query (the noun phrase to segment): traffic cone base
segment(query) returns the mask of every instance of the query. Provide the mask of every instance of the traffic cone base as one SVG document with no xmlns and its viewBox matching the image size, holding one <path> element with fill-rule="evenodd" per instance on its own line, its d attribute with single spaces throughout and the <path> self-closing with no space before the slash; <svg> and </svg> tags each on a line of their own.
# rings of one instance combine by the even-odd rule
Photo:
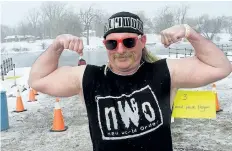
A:
<svg viewBox="0 0 232 151">
<path fill-rule="evenodd" d="M 220 109 L 216 111 L 217 113 L 222 111 L 224 110 Z"/>
<path fill-rule="evenodd" d="M 18 113 L 23 112 L 28 110 L 26 109 L 25 109 L 21 111 L 17 111 L 15 110 L 16 111 L 12 111 Z"/>
<path fill-rule="evenodd" d="M 36 99 L 32 101 L 30 100 L 26 102 L 36 102 L 38 100 Z"/>
<path fill-rule="evenodd" d="M 64 129 L 60 130 L 56 130 L 50 129 L 50 132 L 62 132 L 67 130 L 68 128 L 68 126 L 65 126 Z"/>
</svg>

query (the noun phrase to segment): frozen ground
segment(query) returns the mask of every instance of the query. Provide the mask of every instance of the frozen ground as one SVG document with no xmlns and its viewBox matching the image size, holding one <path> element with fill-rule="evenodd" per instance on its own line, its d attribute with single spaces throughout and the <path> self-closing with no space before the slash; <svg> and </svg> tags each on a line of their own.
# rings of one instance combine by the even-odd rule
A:
<svg viewBox="0 0 232 151">
<path fill-rule="evenodd" d="M 53 119 L 53 113 L 55 98 L 41 93 L 37 96 L 38 102 L 27 102 L 29 90 L 24 91 L 21 93 L 26 111 L 21 113 L 16 113 L 12 112 L 15 108 L 16 102 L 16 98 L 11 96 L 16 92 L 16 87 L 10 88 L 14 84 L 14 80 L 6 80 L 2 83 L 2 87 L 7 90 L 8 101 L 9 119 L 10 128 L 6 131 L 1 131 L 1 151 L 60 151 L 91 151 L 92 147 L 89 134 L 85 105 L 78 96 L 75 96 L 67 98 L 61 98 L 61 105 L 65 123 L 68 128 L 65 132 L 54 133 L 49 131 L 52 125 Z M 172 126 L 173 143 L 176 151 L 231 151 L 232 145 L 232 74 L 230 76 L 216 83 L 218 95 L 221 107 L 223 111 L 217 114 L 217 119 L 213 120 L 205 119 L 196 120 L 188 119 L 176 119 Z M 22 92 L 24 86 L 28 88 L 27 84 L 28 74 L 31 68 L 22 68 L 17 70 L 17 75 L 23 76 L 17 80 L 17 84 Z M 211 85 L 200 88 L 211 90 Z M 12 70 L 8 75 L 8 76 L 12 76 Z"/>
<path fill-rule="evenodd" d="M 61 105 L 65 123 L 68 127 L 67 131 L 58 133 L 53 133 L 49 131 L 52 125 L 53 119 L 53 111 L 55 103 L 55 98 L 41 93 L 35 97 L 39 100 L 36 102 L 27 102 L 29 96 L 29 92 L 27 82 L 30 67 L 25 68 L 16 68 L 16 75 L 21 77 L 16 82 L 22 93 L 21 93 L 26 111 L 27 112 L 17 113 L 11 112 L 15 109 L 16 103 L 15 93 L 16 91 L 16 87 L 12 87 L 14 84 L 14 80 L 7 80 L 1 83 L 2 88 L 7 89 L 8 102 L 9 120 L 10 128 L 6 131 L 1 131 L 1 151 L 58 151 L 91 151 L 92 147 L 89 134 L 87 117 L 84 102 L 77 96 L 66 98 L 61 98 Z M 212 120 L 206 119 L 195 120 L 189 119 L 176 119 L 172 126 L 173 144 L 176 151 L 231 151 L 232 145 L 232 74 L 230 76 L 216 83 L 220 105 L 223 111 L 217 114 L 217 119 Z M 16 52 L 12 51 L 12 48 L 27 48 L 32 54 L 44 51 L 41 47 L 42 41 L 30 44 L 26 43 L 6 43 L 1 46 L 4 50 L 5 57 Z M 87 46 L 87 50 L 95 50 L 99 47 L 104 47 L 98 43 L 101 43 L 101 39 L 92 38 L 91 48 Z M 148 44 L 156 44 L 156 49 L 161 47 L 159 36 L 153 39 L 153 35 L 148 36 Z M 27 54 L 26 58 L 18 59 L 19 62 L 23 62 L 30 60 L 30 65 L 34 60 L 33 56 L 25 52 L 18 52 L 20 53 Z M 158 56 L 162 58 L 169 57 L 167 53 Z M 211 85 L 199 89 L 206 89 L 211 90 Z M 93 60 L 94 58 L 86 56 L 87 60 Z M 47 40 L 46 43 L 49 44 L 53 40 Z M 7 76 L 12 76 L 13 72 L 11 71 Z M 66 58 L 61 62 L 65 65 Z M 75 60 L 76 56 L 72 57 L 71 61 Z M 183 47 L 186 47 L 186 43 L 182 43 Z M 103 62 L 91 61 L 94 63 L 101 63 Z M 170 58 L 176 58 L 174 54 Z M 22 67 L 26 64 L 21 63 Z M 27 91 L 23 91 L 26 87 Z M 180 54 L 178 57 L 182 57 Z M 64 57 L 69 57 L 68 55 Z"/>
</svg>

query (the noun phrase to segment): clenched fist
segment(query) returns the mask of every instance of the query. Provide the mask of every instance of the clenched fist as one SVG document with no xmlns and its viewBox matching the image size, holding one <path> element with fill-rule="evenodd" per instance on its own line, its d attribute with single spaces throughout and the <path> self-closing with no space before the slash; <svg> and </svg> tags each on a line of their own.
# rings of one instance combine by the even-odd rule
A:
<svg viewBox="0 0 232 151">
<path fill-rule="evenodd" d="M 57 36 L 53 43 L 53 45 L 58 49 L 56 50 L 63 51 L 64 49 L 68 49 L 74 51 L 75 51 L 80 55 L 82 56 L 83 54 L 83 43 L 82 39 L 79 38 L 75 36 L 68 34 L 65 34 Z"/>
<path fill-rule="evenodd" d="M 179 41 L 181 41 L 181 39 L 187 37 L 190 31 L 190 27 L 187 25 L 176 25 L 174 26 L 173 26 L 162 31 L 161 32 L 161 39 L 162 45 L 163 43 L 165 47 L 171 46 L 170 45 Z"/>
</svg>

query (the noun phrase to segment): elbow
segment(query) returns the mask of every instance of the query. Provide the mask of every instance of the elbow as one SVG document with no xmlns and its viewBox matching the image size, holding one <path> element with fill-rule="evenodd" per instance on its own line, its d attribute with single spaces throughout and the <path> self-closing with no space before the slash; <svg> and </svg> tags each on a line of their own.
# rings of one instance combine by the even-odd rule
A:
<svg viewBox="0 0 232 151">
<path fill-rule="evenodd" d="M 226 76 L 230 75 L 232 72 L 232 64 L 230 64 L 229 63 L 228 68 L 225 69 L 225 72 Z"/>
<path fill-rule="evenodd" d="M 40 92 L 41 91 L 41 87 L 39 83 L 41 83 L 37 80 L 33 80 L 29 78 L 27 84 L 28 82 L 29 87 L 35 89 L 35 90 Z"/>
<path fill-rule="evenodd" d="M 231 74 L 232 72 L 232 65 L 230 65 L 230 66 L 226 68 L 226 67 L 220 70 L 220 74 L 219 74 L 221 79 L 225 78 Z"/>
<path fill-rule="evenodd" d="M 29 79 L 28 82 L 29 87 L 34 89 L 38 91 L 37 87 L 35 87 L 35 82 Z"/>
</svg>

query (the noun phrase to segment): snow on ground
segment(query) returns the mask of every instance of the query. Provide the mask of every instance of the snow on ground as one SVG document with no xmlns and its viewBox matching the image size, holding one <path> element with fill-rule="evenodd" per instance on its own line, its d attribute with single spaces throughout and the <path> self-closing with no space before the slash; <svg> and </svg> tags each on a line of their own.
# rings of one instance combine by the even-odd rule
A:
<svg viewBox="0 0 232 151">
<path fill-rule="evenodd" d="M 16 106 L 16 91 L 15 82 L 12 78 L 1 82 L 1 88 L 7 90 L 7 97 L 9 116 L 9 120 L 10 128 L 6 131 L 1 131 L 1 145 L 3 151 L 47 151 L 54 150 L 61 151 L 65 150 L 72 151 L 76 150 L 87 151 L 91 151 L 92 147 L 89 134 L 88 126 L 88 122 L 86 114 L 86 110 L 84 102 L 77 96 L 62 98 L 60 103 L 61 105 L 65 123 L 68 127 L 68 130 L 64 132 L 56 133 L 49 132 L 53 121 L 53 112 L 55 100 L 55 97 L 40 93 L 35 97 L 39 100 L 36 102 L 27 102 L 29 97 L 29 91 L 27 82 L 30 70 L 30 67 L 26 68 L 16 68 L 16 76 L 21 76 L 16 81 L 17 87 L 20 89 L 23 100 L 24 106 L 27 111 L 20 113 L 13 112 Z M 176 151 L 184 150 L 188 151 L 192 150 L 195 151 L 230 151 L 232 147 L 232 73 L 231 75 L 217 82 L 216 83 L 220 105 L 223 111 L 217 114 L 217 119 L 210 120 L 208 119 L 175 119 L 175 121 L 172 125 L 173 144 Z M 25 53 L 25 51 L 20 52 L 16 52 L 11 49 L 16 48 L 27 48 L 29 52 L 43 51 L 41 44 L 46 43 L 47 46 L 52 43 L 53 39 L 37 41 L 34 43 L 21 42 L 9 43 L 1 43 L 1 49 L 4 48 L 6 54 L 9 53 Z M 86 39 L 82 37 L 84 41 L 84 46 L 87 51 L 97 50 L 98 47 L 103 47 L 102 38 L 90 37 L 90 46 L 86 46 Z M 156 35 L 151 34 L 146 36 L 148 44 L 154 44 L 157 49 L 163 47 L 160 41 L 160 37 Z M 172 48 L 189 45 L 188 42 L 180 42 L 180 43 L 172 45 Z M 211 90 L 213 86 L 209 85 L 208 86 L 197 88 L 192 90 Z M 176 58 L 176 55 L 157 55 L 161 58 Z M 13 71 L 10 71 L 7 76 L 9 77 L 13 76 Z M 179 53 L 177 59 L 185 56 Z M 227 57 L 232 61 L 232 56 Z M 227 53 L 232 55 L 232 51 Z"/>
<path fill-rule="evenodd" d="M 27 111 L 19 113 L 11 112 L 15 110 L 16 104 L 16 98 L 11 95 L 16 92 L 16 87 L 10 87 L 14 84 L 14 80 L 10 79 L 2 81 L 1 88 L 7 90 L 7 96 L 9 120 L 10 129 L 1 132 L 1 141 L 2 151 L 54 151 L 52 150 L 61 151 L 67 150 L 70 151 L 74 151 L 78 150 L 83 151 L 91 151 L 92 149 L 88 127 L 88 123 L 85 105 L 83 101 L 77 96 L 61 98 L 61 105 L 65 123 L 68 128 L 65 132 L 54 133 L 49 131 L 51 129 L 53 120 L 53 111 L 55 103 L 55 97 L 40 93 L 35 97 L 39 100 L 36 102 L 27 102 L 29 97 L 29 91 L 27 83 L 30 70 L 30 66 L 29 68 L 20 68 L 16 69 L 16 76 L 22 76 L 16 80 L 16 81 L 21 91 L 21 95 L 23 100 L 24 106 Z M 232 73 L 231 75 L 217 82 L 216 82 L 219 101 L 222 110 L 224 111 L 218 113 L 216 119 L 175 119 L 175 121 L 172 125 L 173 144 L 176 151 L 184 150 L 187 151 L 230 151 L 232 147 Z M 209 85 L 198 89 L 202 90 L 211 90 L 213 86 Z M 7 76 L 9 77 L 13 75 L 13 71 L 10 71 Z M 27 90 L 23 92 L 23 88 L 27 88 Z M 169 56 L 160 56 L 164 58 Z"/>
<path fill-rule="evenodd" d="M 5 54 L 10 53 L 8 54 L 15 53 L 24 53 L 39 52 L 43 51 L 52 43 L 54 39 L 48 39 L 44 40 L 36 40 L 36 42 L 33 42 L 29 43 L 25 41 L 19 42 L 12 42 L 2 43 L 1 46 L 2 54 Z M 95 50 L 99 47 L 103 47 L 102 38 L 94 37 L 90 37 L 90 45 L 87 45 L 87 40 L 85 37 L 81 37 L 81 39 L 83 39 L 84 48 L 86 51 L 90 51 Z"/>
</svg>

